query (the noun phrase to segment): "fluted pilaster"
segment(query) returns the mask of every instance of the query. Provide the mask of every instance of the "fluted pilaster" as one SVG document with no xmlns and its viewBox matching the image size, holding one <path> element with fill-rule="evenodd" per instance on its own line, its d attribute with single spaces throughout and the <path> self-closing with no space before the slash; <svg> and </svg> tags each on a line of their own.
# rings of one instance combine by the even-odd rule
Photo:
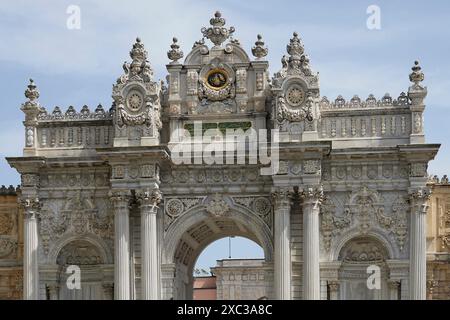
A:
<svg viewBox="0 0 450 320">
<path fill-rule="evenodd" d="M 129 240 L 129 211 L 130 191 L 112 191 L 110 197 L 114 207 L 115 241 L 115 259 L 114 282 L 114 298 L 117 300 L 130 300 L 130 263 L 129 259 L 130 255 Z"/>
<path fill-rule="evenodd" d="M 36 198 L 28 198 L 21 201 L 24 208 L 24 249 L 23 292 L 25 300 L 35 300 L 39 299 L 38 290 L 39 292 L 38 252 L 38 237 L 37 216 L 39 212 L 39 200 Z"/>
<path fill-rule="evenodd" d="M 277 188 L 272 194 L 275 209 L 274 218 L 274 228 L 275 232 L 274 245 L 274 253 L 275 259 L 274 263 L 275 285 L 275 298 L 281 300 L 291 300 L 291 262 L 290 239 L 290 212 L 292 204 L 292 191 L 288 188 Z"/>
<path fill-rule="evenodd" d="M 427 204 L 430 194 L 430 190 L 427 188 L 413 190 L 410 194 L 411 213 L 410 244 L 410 296 L 411 300 L 426 300 L 426 220 Z"/>
<path fill-rule="evenodd" d="M 307 187 L 300 192 L 300 195 L 303 201 L 303 230 L 304 234 L 303 253 L 303 298 L 306 300 L 320 300 L 320 269 L 319 260 L 320 256 L 319 237 L 319 220 L 320 204 L 323 198 L 323 191 L 321 187 Z"/>
<path fill-rule="evenodd" d="M 159 299 L 158 259 L 157 234 L 157 218 L 158 204 L 161 202 L 162 196 L 158 188 L 153 190 L 141 191 L 137 192 L 137 197 L 140 204 L 141 216 L 141 284 L 142 300 L 154 300 Z"/>
</svg>

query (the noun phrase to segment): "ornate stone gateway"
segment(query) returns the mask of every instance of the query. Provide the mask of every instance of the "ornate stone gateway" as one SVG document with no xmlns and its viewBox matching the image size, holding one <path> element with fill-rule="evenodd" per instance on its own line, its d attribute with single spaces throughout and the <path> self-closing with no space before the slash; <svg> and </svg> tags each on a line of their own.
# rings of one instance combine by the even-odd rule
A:
<svg viewBox="0 0 450 320">
<path fill-rule="evenodd" d="M 85 106 L 78 112 L 72 107 L 48 111 L 40 105 L 37 86 L 32 79 L 25 93 L 27 100 L 21 108 L 25 115 L 25 145 L 23 157 L 7 159 L 22 176 L 21 197 L 24 213 L 24 298 L 29 299 L 61 298 L 170 299 L 191 298 L 193 267 L 200 252 L 211 242 L 225 236 L 244 236 L 258 243 L 265 252 L 264 277 L 271 289 L 268 298 L 283 299 L 425 298 L 426 237 L 427 165 L 437 153 L 439 145 L 425 144 L 423 114 L 427 89 L 422 84 L 424 76 L 417 61 L 410 76 L 411 86 L 396 99 L 387 94 L 378 101 L 372 94 L 366 100 L 355 96 L 348 101 L 340 96 L 332 101 L 321 95 L 318 76 L 312 69 L 299 34 L 294 31 L 281 60 L 281 69 L 271 77 L 268 73 L 267 48 L 260 34 L 251 50 L 254 59 L 249 57 L 242 44 L 233 37 L 236 29 L 225 27 L 225 20 L 218 11 L 185 58 L 176 37 L 168 52 L 167 82 L 155 82 L 144 44 L 137 38 L 130 52 L 131 61 L 123 65 L 124 73 L 113 86 L 111 108 L 105 109 L 100 105 L 92 111 Z M 82 290 L 74 295 L 65 286 L 67 265 L 80 266 Z M 380 269 L 380 288 L 372 291 L 364 286 L 368 267 Z"/>
</svg>

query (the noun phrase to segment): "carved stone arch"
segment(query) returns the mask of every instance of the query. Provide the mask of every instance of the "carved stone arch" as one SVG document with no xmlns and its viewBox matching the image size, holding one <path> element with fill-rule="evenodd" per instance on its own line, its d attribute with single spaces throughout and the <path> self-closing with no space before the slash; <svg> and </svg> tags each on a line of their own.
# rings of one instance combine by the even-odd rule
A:
<svg viewBox="0 0 450 320">
<path fill-rule="evenodd" d="M 232 54 L 239 59 L 234 61 L 236 63 L 249 63 L 250 61 L 250 59 L 246 51 L 240 46 L 233 43 L 230 43 L 226 45 L 228 48 L 232 48 L 231 54 Z"/>
<path fill-rule="evenodd" d="M 209 63 L 204 65 L 200 70 L 199 75 L 199 79 L 204 79 L 207 73 L 212 69 L 219 68 L 223 68 L 227 73 L 230 79 L 231 84 L 235 82 L 236 76 L 235 72 L 233 68 L 229 63 L 218 57 L 213 58 Z"/>
<path fill-rule="evenodd" d="M 192 227 L 210 217 L 210 216 L 201 205 L 190 209 L 170 225 L 165 235 L 164 256 L 164 263 L 172 263 L 173 261 L 178 244 L 184 233 Z M 272 234 L 270 230 L 263 220 L 257 216 L 250 209 L 231 207 L 230 212 L 229 219 L 239 222 L 247 226 L 257 239 L 264 251 L 266 261 L 271 261 L 273 256 L 273 243 Z"/>
<path fill-rule="evenodd" d="M 287 76 L 289 77 L 285 78 L 282 84 L 281 88 L 284 93 L 291 85 L 297 84 L 300 85 L 306 90 L 310 89 L 309 88 L 309 85 L 305 79 L 301 77 L 297 76 Z"/>
<path fill-rule="evenodd" d="M 130 92 L 134 90 L 138 91 L 144 96 L 146 96 L 147 92 L 147 90 L 143 83 L 138 81 L 131 81 L 125 85 L 121 91 L 122 96 L 125 98 L 128 94 Z"/>
<path fill-rule="evenodd" d="M 93 234 L 86 234 L 82 236 L 75 235 L 71 234 L 67 234 L 60 238 L 51 249 L 48 256 L 48 262 L 51 264 L 57 264 L 57 260 L 60 253 L 67 245 L 73 242 L 78 241 L 83 241 L 87 242 L 91 244 L 98 249 L 101 257 L 104 264 L 113 264 L 113 255 L 110 250 L 106 244 L 102 239 L 97 236 Z"/>
<path fill-rule="evenodd" d="M 184 65 L 197 65 L 202 64 L 202 56 L 209 55 L 210 49 L 205 45 L 198 45 L 192 49 L 186 57 L 184 61 Z M 244 49 L 238 45 L 232 43 L 228 43 L 225 47 L 227 51 L 226 50 L 224 54 L 230 55 L 234 55 L 233 63 L 250 63 L 250 59 L 248 55 Z"/>
<path fill-rule="evenodd" d="M 399 253 L 397 249 L 392 246 L 392 240 L 387 237 L 379 228 L 373 228 L 369 232 L 365 234 L 361 234 L 360 229 L 356 227 L 350 230 L 349 230 L 337 241 L 333 247 L 330 252 L 331 257 L 330 257 L 332 261 L 338 261 L 341 250 L 349 243 L 353 240 L 363 238 L 373 239 L 382 245 L 386 251 L 388 255 L 387 259 L 395 259 L 399 257 Z"/>
</svg>

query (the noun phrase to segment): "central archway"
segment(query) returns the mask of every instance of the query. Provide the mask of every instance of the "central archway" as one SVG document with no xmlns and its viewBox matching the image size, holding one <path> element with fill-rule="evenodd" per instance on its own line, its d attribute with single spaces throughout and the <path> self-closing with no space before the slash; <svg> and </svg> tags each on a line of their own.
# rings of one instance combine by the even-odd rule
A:
<svg viewBox="0 0 450 320">
<path fill-rule="evenodd" d="M 224 237 L 235 236 L 243 237 L 253 241 L 259 245 L 264 251 L 264 259 L 269 265 L 272 260 L 273 253 L 272 230 L 263 220 L 250 210 L 234 207 L 226 215 L 220 216 L 215 216 L 206 211 L 204 208 L 197 208 L 185 213 L 174 222 L 168 229 L 165 235 L 164 247 L 163 264 L 173 266 L 173 271 L 172 288 L 171 293 L 166 293 L 164 298 L 173 299 L 192 299 L 193 285 L 193 272 L 197 258 L 206 247 L 213 242 Z"/>
</svg>

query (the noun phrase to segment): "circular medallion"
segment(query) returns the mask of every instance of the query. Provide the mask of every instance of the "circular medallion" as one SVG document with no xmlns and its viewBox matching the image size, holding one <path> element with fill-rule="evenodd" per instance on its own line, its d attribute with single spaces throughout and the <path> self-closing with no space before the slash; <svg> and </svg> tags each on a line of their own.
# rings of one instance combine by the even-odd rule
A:
<svg viewBox="0 0 450 320">
<path fill-rule="evenodd" d="M 228 83 L 228 76 L 225 70 L 216 68 L 209 71 L 206 75 L 206 81 L 205 81 L 208 87 L 214 90 L 220 90 L 224 88 Z"/>
<path fill-rule="evenodd" d="M 179 215 L 183 212 L 184 208 L 184 206 L 180 199 L 171 199 L 167 201 L 166 207 L 166 211 L 170 216 L 175 217 Z"/>
<path fill-rule="evenodd" d="M 299 86 L 298 85 L 294 85 L 289 88 L 286 93 L 286 99 L 288 103 L 292 106 L 298 106 L 302 104 L 304 102 L 305 98 L 305 93 L 303 89 Z"/>
<path fill-rule="evenodd" d="M 269 200 L 265 198 L 261 197 L 260 197 L 256 199 L 255 200 L 253 204 L 254 208 L 254 209 L 257 213 L 263 216 L 267 215 L 271 210 L 271 204 Z"/>
<path fill-rule="evenodd" d="M 137 91 L 132 91 L 128 94 L 127 101 L 127 105 L 130 110 L 134 111 L 138 111 L 140 110 L 142 105 L 143 105 L 143 97 L 141 93 Z"/>
</svg>

